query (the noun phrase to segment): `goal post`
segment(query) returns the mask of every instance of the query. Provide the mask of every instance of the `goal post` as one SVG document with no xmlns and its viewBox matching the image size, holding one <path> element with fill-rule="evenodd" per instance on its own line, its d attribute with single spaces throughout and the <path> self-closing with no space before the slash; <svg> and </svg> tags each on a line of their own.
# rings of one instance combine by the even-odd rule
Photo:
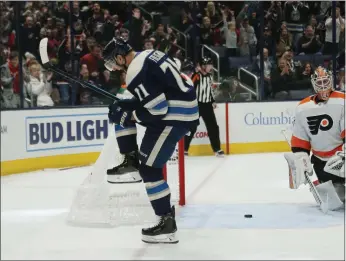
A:
<svg viewBox="0 0 346 261">
<path fill-rule="evenodd" d="M 179 141 L 178 146 L 178 158 L 179 178 L 179 204 L 180 206 L 184 206 L 186 204 L 185 191 L 185 167 L 184 141 L 184 138 L 183 138 Z"/>
<path fill-rule="evenodd" d="M 163 175 L 165 180 L 168 181 L 168 175 L 175 175 L 176 171 L 178 174 L 178 178 L 179 190 L 178 192 L 179 198 L 178 202 L 180 206 L 184 206 L 186 202 L 185 195 L 185 165 L 184 144 L 184 138 L 182 138 L 178 143 L 175 151 L 170 159 L 163 169 Z M 175 163 L 176 164 L 178 165 L 174 167 Z"/>
</svg>

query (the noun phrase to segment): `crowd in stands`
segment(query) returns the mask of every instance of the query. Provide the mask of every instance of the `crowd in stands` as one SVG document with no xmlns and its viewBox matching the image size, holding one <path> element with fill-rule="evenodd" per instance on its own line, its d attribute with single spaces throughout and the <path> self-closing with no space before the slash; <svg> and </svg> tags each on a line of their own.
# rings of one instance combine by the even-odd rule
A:
<svg viewBox="0 0 346 261">
<path fill-rule="evenodd" d="M 344 15 L 345 2 L 337 2 L 336 17 L 332 18 L 332 2 L 327 2 L 273 1 L 271 2 L 263 2 L 264 10 L 264 17 L 263 34 L 261 30 L 260 22 L 258 18 L 259 8 L 259 2 L 246 3 L 237 15 L 227 7 L 220 11 L 223 17 L 227 52 L 229 61 L 235 67 L 241 66 L 260 77 L 260 52 L 263 52 L 264 64 L 263 68 L 264 74 L 264 87 L 262 99 L 289 99 L 294 90 L 305 90 L 303 96 L 313 92 L 310 77 L 316 67 L 320 65 L 332 70 L 332 55 L 335 49 L 340 61 L 344 60 L 345 42 L 345 24 Z M 337 89 L 344 91 L 345 79 L 344 62 L 337 65 Z M 332 29 L 334 19 L 336 23 L 336 40 L 333 45 Z M 263 50 L 259 50 L 259 43 L 261 37 L 263 41 Z M 231 86 L 230 90 L 235 88 Z"/>
<path fill-rule="evenodd" d="M 344 2 L 337 2 L 336 17 L 332 16 L 331 1 L 318 2 L 282 1 L 262 2 L 258 1 L 232 2 L 160 2 L 90 1 L 72 2 L 36 1 L 20 2 L 20 21 L 16 15 L 16 2 L 0 1 L 0 28 L 1 108 L 20 108 L 19 47 L 23 56 L 23 79 L 24 107 L 62 106 L 71 105 L 101 105 L 109 102 L 102 97 L 81 86 L 77 86 L 41 67 L 38 49 L 39 42 L 43 38 L 48 37 L 48 55 L 53 64 L 63 70 L 95 84 L 113 93 L 117 93 L 125 88 L 125 71 L 110 72 L 104 67 L 102 59 L 102 50 L 106 43 L 115 36 L 120 36 L 128 40 L 136 51 L 147 49 L 157 49 L 181 60 L 185 69 L 198 70 L 198 61 L 201 51 L 201 45 L 206 45 L 216 49 L 224 48 L 223 61 L 221 70 L 226 77 L 231 70 L 228 65 L 234 60 L 248 58 L 245 68 L 257 75 L 261 75 L 260 53 L 263 52 L 264 64 L 263 70 L 264 80 L 263 99 L 288 99 L 290 90 L 299 89 L 313 90 L 309 80 L 315 66 L 322 65 L 331 68 L 331 56 L 335 49 L 339 55 L 345 52 L 345 39 Z M 226 101 L 234 101 L 237 93 L 244 92 L 236 81 L 232 81 Z M 337 88 L 344 91 L 345 77 L 344 65 L 339 64 L 337 76 Z M 333 43 L 332 31 L 333 19 L 336 23 L 336 42 Z M 260 12 L 264 12 L 264 26 L 260 25 Z M 262 40 L 264 49 L 259 48 Z M 191 59 L 195 62 L 191 69 Z M 20 39 L 18 47 L 17 35 Z"/>
</svg>

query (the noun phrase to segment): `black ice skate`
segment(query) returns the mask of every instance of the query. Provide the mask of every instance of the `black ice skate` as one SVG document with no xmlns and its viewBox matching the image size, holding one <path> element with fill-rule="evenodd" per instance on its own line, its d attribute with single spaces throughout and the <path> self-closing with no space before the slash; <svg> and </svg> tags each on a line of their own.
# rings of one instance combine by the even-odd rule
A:
<svg viewBox="0 0 346 261">
<path fill-rule="evenodd" d="M 223 150 L 220 150 L 215 153 L 216 157 L 224 157 L 225 154 Z"/>
<path fill-rule="evenodd" d="M 107 169 L 107 181 L 110 183 L 137 183 L 142 181 L 142 179 L 139 174 L 138 167 L 139 169 L 139 164 L 138 153 L 137 151 L 129 153 L 125 155 L 123 162 L 119 165 L 111 169 Z"/>
<path fill-rule="evenodd" d="M 148 228 L 142 229 L 142 241 L 146 243 L 155 244 L 163 243 L 166 244 L 174 244 L 179 242 L 179 241 L 176 235 L 177 229 L 175 218 L 175 210 L 173 205 L 172 210 L 172 212 L 164 216 L 161 216 L 158 222 L 155 226 Z"/>
</svg>

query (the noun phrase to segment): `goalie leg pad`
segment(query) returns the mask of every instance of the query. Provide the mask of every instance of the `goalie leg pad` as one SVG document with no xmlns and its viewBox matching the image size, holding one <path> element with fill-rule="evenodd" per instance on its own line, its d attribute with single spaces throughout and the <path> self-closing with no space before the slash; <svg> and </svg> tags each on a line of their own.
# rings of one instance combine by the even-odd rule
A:
<svg viewBox="0 0 346 261">
<path fill-rule="evenodd" d="M 336 183 L 335 185 L 334 183 L 334 187 L 337 194 L 341 201 L 345 204 L 345 184 Z"/>
<path fill-rule="evenodd" d="M 163 168 L 155 168 L 141 164 L 139 170 L 145 184 L 146 190 L 150 201 L 156 215 L 161 216 L 165 215 L 171 212 L 170 199 L 171 195 L 169 187 L 167 183 L 163 177 Z"/>
<path fill-rule="evenodd" d="M 336 184 L 333 185 L 332 181 L 328 181 L 316 186 L 316 190 L 318 191 L 319 195 L 324 203 L 327 205 L 328 209 L 329 210 L 333 211 L 338 209 L 343 206 L 343 204 L 339 195 L 342 189 L 338 186 L 335 186 Z M 341 183 L 337 185 L 341 185 L 345 188 Z M 343 193 L 345 193 L 345 189 L 344 188 Z"/>
<path fill-rule="evenodd" d="M 305 184 L 306 184 L 305 172 L 306 172 L 311 176 L 313 172 L 312 171 L 312 167 L 309 156 L 308 154 L 304 152 L 299 152 L 295 153 L 289 152 L 291 153 L 285 153 L 284 156 L 288 164 L 289 168 L 289 174 L 290 188 L 293 189 L 297 189 L 300 185 Z"/>
</svg>

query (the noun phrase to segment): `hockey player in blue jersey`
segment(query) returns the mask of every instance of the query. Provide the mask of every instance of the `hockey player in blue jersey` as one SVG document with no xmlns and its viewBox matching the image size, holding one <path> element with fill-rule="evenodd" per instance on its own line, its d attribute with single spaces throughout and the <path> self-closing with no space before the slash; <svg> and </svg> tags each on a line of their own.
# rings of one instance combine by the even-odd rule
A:
<svg viewBox="0 0 346 261">
<path fill-rule="evenodd" d="M 163 167 L 174 152 L 177 142 L 187 134 L 192 127 L 196 127 L 199 123 L 198 103 L 191 79 L 182 74 L 175 62 L 162 52 L 155 50 L 146 50 L 137 54 L 128 43 L 120 38 L 113 38 L 103 50 L 103 58 L 107 69 L 112 70 L 117 67 L 126 68 L 126 81 L 127 89 L 135 98 L 117 101 L 109 107 L 109 118 L 116 126 L 116 135 L 121 154 L 126 155 L 123 163 L 115 168 L 112 174 L 118 176 L 120 181 L 122 175 L 138 170 L 146 188 L 151 204 L 156 215 L 160 217 L 159 222 L 153 227 L 142 230 L 142 240 L 147 243 L 178 243 L 176 233 L 177 229 L 174 210 L 170 202 L 170 192 L 169 187 L 163 176 Z M 146 130 L 139 151 L 136 143 L 136 123 L 146 126 Z"/>
</svg>

